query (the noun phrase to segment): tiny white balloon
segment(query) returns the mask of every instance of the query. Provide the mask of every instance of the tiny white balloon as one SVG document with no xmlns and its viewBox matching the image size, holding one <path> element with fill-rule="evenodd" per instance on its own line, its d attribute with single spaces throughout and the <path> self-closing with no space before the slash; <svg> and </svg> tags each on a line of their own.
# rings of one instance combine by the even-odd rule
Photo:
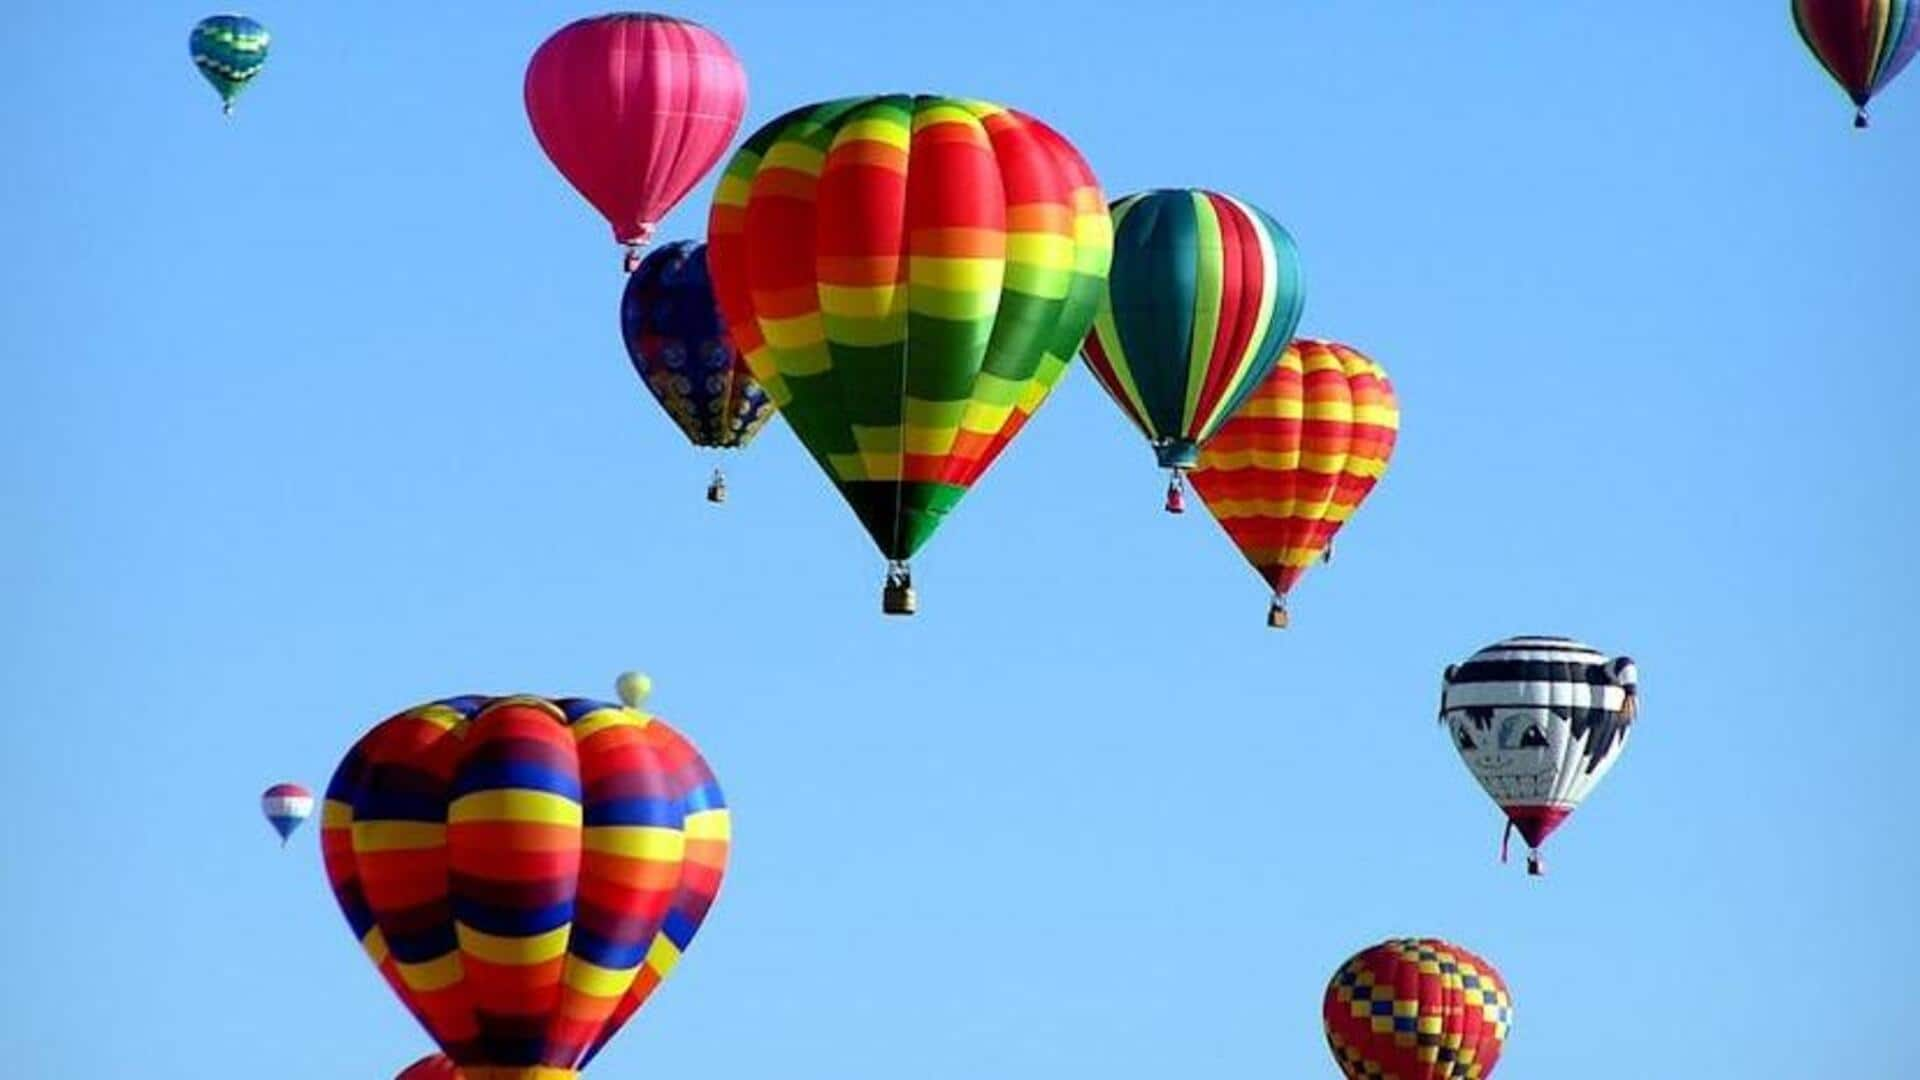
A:
<svg viewBox="0 0 1920 1080">
<path fill-rule="evenodd" d="M 630 671 L 621 674 L 616 681 L 616 690 L 623 704 L 630 708 L 636 708 L 651 692 L 651 679 L 643 673 Z"/>
</svg>

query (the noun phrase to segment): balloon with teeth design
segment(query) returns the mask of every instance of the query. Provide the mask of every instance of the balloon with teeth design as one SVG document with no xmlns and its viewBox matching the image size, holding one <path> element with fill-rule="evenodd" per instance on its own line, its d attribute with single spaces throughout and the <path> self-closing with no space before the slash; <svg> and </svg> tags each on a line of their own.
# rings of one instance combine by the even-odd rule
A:
<svg viewBox="0 0 1920 1080">
<path fill-rule="evenodd" d="M 1508 817 L 1508 832 L 1518 831 L 1529 847 L 1528 872 L 1537 876 L 1544 871 L 1539 848 L 1597 784 L 1624 748 L 1637 709 L 1638 679 L 1635 663 L 1627 657 L 1609 657 L 1571 638 L 1523 635 L 1481 649 L 1463 663 L 1447 667 L 1439 717 L 1466 766 Z"/>
</svg>

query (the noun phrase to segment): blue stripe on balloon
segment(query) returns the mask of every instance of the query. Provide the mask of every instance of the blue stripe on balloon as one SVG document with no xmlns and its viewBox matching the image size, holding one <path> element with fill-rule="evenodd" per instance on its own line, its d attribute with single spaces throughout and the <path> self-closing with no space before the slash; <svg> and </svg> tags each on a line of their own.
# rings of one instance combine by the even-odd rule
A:
<svg viewBox="0 0 1920 1080">
<path fill-rule="evenodd" d="M 577 802 L 582 798 L 582 790 L 578 777 L 542 762 L 519 760 L 490 761 L 469 759 L 463 766 L 449 793 L 450 799 L 477 792 L 511 788 L 532 790 L 558 794 Z"/>
<path fill-rule="evenodd" d="M 656 797 L 635 797 L 603 800 L 588 803 L 584 810 L 584 825 L 589 826 L 646 826 L 679 827 L 683 818 L 680 800 Z"/>
<path fill-rule="evenodd" d="M 573 919 L 574 905 L 571 899 L 537 907 L 525 908 L 488 904 L 473 898 L 455 896 L 452 901 L 455 919 L 476 931 L 500 936 L 520 937 L 549 932 L 566 925 Z"/>
</svg>

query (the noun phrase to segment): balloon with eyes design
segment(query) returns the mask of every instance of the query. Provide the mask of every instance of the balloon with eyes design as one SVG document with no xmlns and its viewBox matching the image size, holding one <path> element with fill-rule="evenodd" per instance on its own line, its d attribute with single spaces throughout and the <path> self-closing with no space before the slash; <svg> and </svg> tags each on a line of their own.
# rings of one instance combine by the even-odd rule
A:
<svg viewBox="0 0 1920 1080">
<path fill-rule="evenodd" d="M 1544 871 L 1539 847 L 1580 804 L 1612 766 L 1625 745 L 1638 706 L 1637 668 L 1627 656 L 1610 658 L 1579 642 L 1565 637 L 1525 636 L 1503 640 L 1446 669 L 1439 717 L 1467 768 L 1508 817 L 1507 833 L 1518 831 L 1529 847 L 1528 872 L 1536 877 Z M 1508 847 L 1503 836 L 1502 860 Z"/>
</svg>

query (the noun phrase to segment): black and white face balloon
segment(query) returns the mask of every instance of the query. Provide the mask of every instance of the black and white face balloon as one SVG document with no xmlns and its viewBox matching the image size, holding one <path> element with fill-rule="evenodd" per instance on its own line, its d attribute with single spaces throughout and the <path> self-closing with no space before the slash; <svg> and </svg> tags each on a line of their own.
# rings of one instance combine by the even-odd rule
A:
<svg viewBox="0 0 1920 1080">
<path fill-rule="evenodd" d="M 1637 705 L 1637 669 L 1629 658 L 1607 656 L 1570 638 L 1530 636 L 1511 638 L 1488 647 L 1446 670 L 1440 717 L 1464 763 L 1533 850 L 1529 868 L 1539 873 L 1538 847 L 1599 782 L 1624 748 Z"/>
</svg>

